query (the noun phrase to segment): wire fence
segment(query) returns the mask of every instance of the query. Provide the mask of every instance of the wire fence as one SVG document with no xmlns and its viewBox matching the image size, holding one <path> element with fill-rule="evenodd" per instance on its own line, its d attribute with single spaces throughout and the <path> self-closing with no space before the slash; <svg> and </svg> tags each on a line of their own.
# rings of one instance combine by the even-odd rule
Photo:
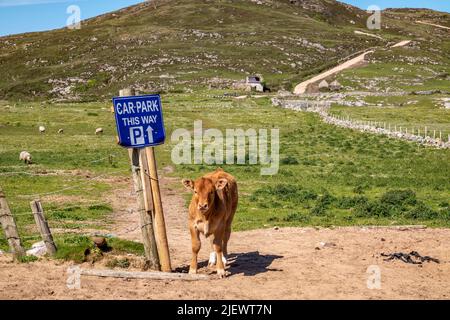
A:
<svg viewBox="0 0 450 320">
<path fill-rule="evenodd" d="M 29 194 L 24 194 L 20 195 L 20 199 L 26 199 L 30 201 L 40 199 L 44 199 L 48 196 L 57 195 L 63 196 L 67 191 L 76 189 L 85 190 L 100 180 L 120 175 L 125 175 L 130 173 L 130 168 L 125 169 L 120 169 L 98 174 L 92 177 L 84 178 L 84 181 L 64 187 L 49 191 Z M 52 214 L 63 212 L 70 216 L 66 219 L 62 219 L 57 222 L 70 220 L 71 213 L 75 216 L 80 210 L 94 210 L 98 207 L 104 206 L 112 211 L 109 217 L 113 219 L 117 219 L 123 216 L 135 214 L 137 212 L 133 210 L 121 210 L 117 211 L 110 207 L 112 205 L 108 202 L 95 200 L 85 201 L 68 206 L 58 207 L 54 208 L 52 202 L 49 210 L 45 210 L 45 215 L 51 218 Z M 50 171 L 42 172 L 12 171 L 10 172 L 0 172 L 0 176 L 15 176 L 24 175 L 34 177 L 61 176 L 61 172 Z M 67 234 L 74 234 L 86 236 L 102 235 L 101 231 L 86 232 L 74 230 L 64 227 L 57 229 L 56 235 Z M 26 230 L 20 238 L 24 241 L 32 240 L 36 240 L 48 234 L 42 234 L 38 233 L 31 235 L 30 225 L 26 225 L 20 230 Z M 18 211 L 14 210 L 10 213 L 1 215 L 0 216 L 11 215 L 15 218 L 23 218 L 26 217 L 33 218 L 33 213 L 31 209 Z M 107 160 L 111 163 L 118 157 L 124 154 L 115 153 L 111 153 L 106 156 L 87 162 L 87 164 L 98 163 Z M 113 235 L 116 236 L 121 236 L 134 231 L 140 228 L 140 223 Z M 6 239 L 6 235 L 2 232 L 0 235 L 0 239 Z M 24 220 L 19 219 L 20 223 Z M 73 176 L 73 172 L 69 175 Z"/>
</svg>

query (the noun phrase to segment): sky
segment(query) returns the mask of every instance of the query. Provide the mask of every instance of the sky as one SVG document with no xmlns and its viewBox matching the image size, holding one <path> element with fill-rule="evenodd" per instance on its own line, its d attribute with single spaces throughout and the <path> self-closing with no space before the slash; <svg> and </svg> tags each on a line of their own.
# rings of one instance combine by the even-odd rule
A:
<svg viewBox="0 0 450 320">
<path fill-rule="evenodd" d="M 22 33 L 27 32 L 41 31 L 65 27 L 68 21 L 76 12 L 72 11 L 67 13 L 69 6 L 74 5 L 79 7 L 81 20 L 93 17 L 104 13 L 109 12 L 138 3 L 143 2 L 143 0 L 0 0 L 0 36 Z M 431 8 L 436 10 L 450 12 L 450 0 L 340 0 L 366 10 L 370 5 L 376 5 L 383 9 L 387 7 L 422 7 Z"/>
</svg>

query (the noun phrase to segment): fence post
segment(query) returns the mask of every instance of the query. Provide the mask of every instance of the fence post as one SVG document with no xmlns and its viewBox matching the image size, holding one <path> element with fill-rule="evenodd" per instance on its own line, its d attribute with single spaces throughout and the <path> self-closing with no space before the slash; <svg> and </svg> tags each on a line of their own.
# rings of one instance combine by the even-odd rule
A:
<svg viewBox="0 0 450 320">
<path fill-rule="evenodd" d="M 49 227 L 44 215 L 43 209 L 40 200 L 35 200 L 30 202 L 31 209 L 33 213 L 34 218 L 39 231 L 46 246 L 47 251 L 50 255 L 54 255 L 58 249 L 55 244 Z"/>
<path fill-rule="evenodd" d="M 138 149 L 134 148 L 130 149 L 132 166 L 132 171 L 134 186 L 138 201 L 138 209 L 140 216 L 141 229 L 146 259 L 147 262 L 152 269 L 160 270 L 159 258 L 156 243 L 153 227 L 153 219 L 151 213 L 147 212 L 146 207 L 142 180 L 141 175 L 142 170 L 141 163 L 143 149 Z"/>
<path fill-rule="evenodd" d="M 146 156 L 148 163 L 149 175 L 153 198 L 156 237 L 158 246 L 158 250 L 162 271 L 167 272 L 171 272 L 171 266 L 169 249 L 164 216 L 158 176 L 156 164 L 156 160 L 154 151 L 154 147 L 146 147 Z"/>
<path fill-rule="evenodd" d="M 23 256 L 25 255 L 25 251 L 22 246 L 20 237 L 19 236 L 15 219 L 11 212 L 4 193 L 0 186 L 0 222 L 3 229 L 11 251 L 13 255 L 14 260 L 17 261 Z"/>
</svg>

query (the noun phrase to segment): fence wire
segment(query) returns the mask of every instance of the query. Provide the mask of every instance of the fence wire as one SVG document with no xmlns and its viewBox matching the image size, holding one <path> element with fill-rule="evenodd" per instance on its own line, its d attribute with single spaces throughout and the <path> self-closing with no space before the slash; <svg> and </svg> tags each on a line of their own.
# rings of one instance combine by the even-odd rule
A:
<svg viewBox="0 0 450 320">
<path fill-rule="evenodd" d="M 130 169 L 120 169 L 96 175 L 78 183 L 72 185 L 48 192 L 23 195 L 20 197 L 31 200 L 40 199 L 47 196 L 60 194 L 61 196 L 65 191 L 85 188 L 96 182 L 100 179 L 120 175 L 130 174 Z M 96 201 L 94 200 L 90 202 L 85 202 L 61 208 L 54 208 L 47 210 L 44 209 L 44 215 L 46 215 L 58 212 L 67 211 L 70 217 L 70 210 L 76 209 L 80 209 L 80 210 L 97 206 L 111 206 L 110 203 L 103 201 Z M 19 171 L 14 171 L 12 172 L 0 172 L 0 176 L 14 176 L 23 175 L 35 177 L 53 176 L 59 176 L 56 172 L 47 173 Z M 87 162 L 89 164 L 98 163 L 109 159 L 111 163 L 118 157 L 124 154 L 117 152 L 107 154 L 109 155 Z M 33 217 L 33 213 L 30 207 L 30 210 L 22 211 L 13 211 L 9 214 L 4 214 L 0 217 L 8 215 L 15 217 Z M 25 241 L 29 240 L 40 239 L 42 235 L 40 234 L 36 234 L 34 235 L 29 235 L 21 236 L 21 239 Z M 113 210 L 111 217 L 115 218 L 134 213 L 134 211 L 126 211 L 116 214 Z M 66 232 L 59 230 L 55 235 L 66 234 L 74 234 L 73 230 L 68 230 Z M 126 230 L 120 233 L 120 235 L 132 232 L 140 227 L 139 225 L 129 230 Z M 100 233 L 79 233 L 79 235 L 86 236 L 91 236 Z M 1 231 L 0 238 L 5 238 L 5 234 Z M 18 168 L 18 166 L 14 166 L 14 168 Z"/>
</svg>

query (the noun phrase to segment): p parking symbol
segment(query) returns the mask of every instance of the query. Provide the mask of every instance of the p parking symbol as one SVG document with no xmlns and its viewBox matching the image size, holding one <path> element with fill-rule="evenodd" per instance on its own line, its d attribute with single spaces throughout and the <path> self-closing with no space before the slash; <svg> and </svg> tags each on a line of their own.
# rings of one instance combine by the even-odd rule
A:
<svg viewBox="0 0 450 320">
<path fill-rule="evenodd" d="M 145 144 L 145 140 L 144 131 L 143 127 L 130 127 L 130 140 L 132 145 L 140 145 Z"/>
</svg>

